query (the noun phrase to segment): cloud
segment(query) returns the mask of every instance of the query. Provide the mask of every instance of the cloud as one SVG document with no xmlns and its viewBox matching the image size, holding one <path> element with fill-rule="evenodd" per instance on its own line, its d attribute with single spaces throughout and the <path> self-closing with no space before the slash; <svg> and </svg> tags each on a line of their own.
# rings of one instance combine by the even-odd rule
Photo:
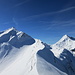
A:
<svg viewBox="0 0 75 75">
<path fill-rule="evenodd" d="M 7 22 L 1 23 L 2 25 L 13 24 L 14 23 L 17 27 L 18 23 L 15 19 L 16 18 L 12 18 L 12 20 Z"/>
<path fill-rule="evenodd" d="M 22 5 L 30 1 L 31 0 L 26 0 L 24 1 L 19 3 L 13 6 L 16 7 L 21 6 Z"/>
<path fill-rule="evenodd" d="M 75 9 L 75 5 L 74 7 L 70 7 L 63 9 L 53 12 L 47 13 L 44 14 L 53 14 L 62 13 L 70 10 Z"/>
<path fill-rule="evenodd" d="M 71 7 L 64 9 L 58 11 L 55 13 L 61 13 L 67 11 L 74 9 L 75 9 L 75 5 L 74 7 Z"/>
<path fill-rule="evenodd" d="M 66 34 L 75 34 L 75 31 L 71 31 Z"/>
<path fill-rule="evenodd" d="M 63 28 L 70 27 L 74 27 L 75 25 L 75 19 L 71 20 L 65 21 L 54 21 L 50 22 L 50 25 L 49 23 L 46 29 L 47 30 L 49 30 L 53 28 L 53 29 L 58 28 Z"/>
<path fill-rule="evenodd" d="M 12 18 L 13 23 L 14 23 L 17 27 L 18 23 L 15 19 L 16 18 Z"/>
<path fill-rule="evenodd" d="M 75 9 L 75 7 L 70 7 L 68 8 L 62 9 L 54 12 L 50 12 L 39 14 L 26 17 L 21 19 L 22 20 L 30 20 L 41 17 L 51 15 L 62 13 L 70 10 Z"/>
<path fill-rule="evenodd" d="M 0 23 L 3 25 L 6 25 L 12 23 L 11 21 L 9 22 Z"/>
</svg>

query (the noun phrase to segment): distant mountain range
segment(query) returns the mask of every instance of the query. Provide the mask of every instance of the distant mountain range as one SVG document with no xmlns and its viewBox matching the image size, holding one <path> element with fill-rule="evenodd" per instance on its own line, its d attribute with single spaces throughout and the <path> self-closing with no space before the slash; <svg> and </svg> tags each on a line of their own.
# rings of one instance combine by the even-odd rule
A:
<svg viewBox="0 0 75 75">
<path fill-rule="evenodd" d="M 0 32 L 0 75 L 75 75 L 75 38 L 68 36 L 69 35 L 64 35 L 59 41 L 52 45 L 48 45 L 48 44 L 42 42 L 41 40 L 35 39 L 25 33 L 21 31 L 19 31 L 12 27 L 13 28 L 10 28 L 4 31 Z"/>
</svg>

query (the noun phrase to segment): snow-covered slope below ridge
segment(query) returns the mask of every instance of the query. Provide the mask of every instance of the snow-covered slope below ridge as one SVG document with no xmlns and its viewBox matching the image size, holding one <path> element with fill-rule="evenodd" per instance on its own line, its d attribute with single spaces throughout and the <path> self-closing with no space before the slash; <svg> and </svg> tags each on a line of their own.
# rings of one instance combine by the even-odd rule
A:
<svg viewBox="0 0 75 75">
<path fill-rule="evenodd" d="M 0 32 L 0 75 L 74 75 L 75 73 L 75 68 L 74 61 L 75 63 L 75 58 L 72 53 L 68 50 L 63 49 L 63 50 L 60 54 L 60 58 L 56 57 L 52 49 L 54 49 L 53 45 L 52 48 L 48 45 L 44 43 L 37 39 L 34 39 L 28 35 L 20 31 L 19 31 L 12 27 L 12 28 L 9 29 L 2 32 Z M 55 47 L 56 49 L 56 46 Z"/>
</svg>

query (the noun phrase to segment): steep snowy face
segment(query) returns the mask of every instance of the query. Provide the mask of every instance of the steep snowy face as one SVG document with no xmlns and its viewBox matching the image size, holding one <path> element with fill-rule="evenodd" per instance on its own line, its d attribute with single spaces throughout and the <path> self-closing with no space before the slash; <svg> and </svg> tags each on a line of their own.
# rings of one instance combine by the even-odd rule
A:
<svg viewBox="0 0 75 75">
<path fill-rule="evenodd" d="M 0 44 L 6 42 L 7 42 L 11 45 L 17 48 L 19 48 L 23 46 L 24 45 L 30 45 L 34 43 L 35 41 L 33 38 L 26 34 L 20 31 L 19 31 L 12 27 L 13 28 L 7 29 L 9 30 L 3 31 L 0 35 Z"/>
<path fill-rule="evenodd" d="M 75 48 L 75 38 L 67 36 L 68 35 L 64 35 L 58 42 L 53 45 L 53 47 L 57 47 L 66 49 L 70 50 Z"/>
</svg>

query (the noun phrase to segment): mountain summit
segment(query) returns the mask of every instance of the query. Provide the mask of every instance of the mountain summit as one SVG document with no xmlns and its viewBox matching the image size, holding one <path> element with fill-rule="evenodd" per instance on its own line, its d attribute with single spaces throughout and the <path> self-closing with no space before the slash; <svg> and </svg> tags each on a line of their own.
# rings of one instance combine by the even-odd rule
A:
<svg viewBox="0 0 75 75">
<path fill-rule="evenodd" d="M 23 46 L 24 45 L 30 45 L 34 43 L 36 41 L 34 39 L 25 33 L 24 33 L 21 31 L 16 30 L 13 26 L 12 28 L 9 29 L 4 31 L 0 34 L 0 43 L 6 42 L 15 47 L 19 48 Z"/>
<path fill-rule="evenodd" d="M 75 58 L 74 53 L 70 50 L 75 48 L 75 43 L 74 38 L 70 37 L 66 35 L 63 36 L 58 42 L 51 46 L 46 44 L 41 41 L 37 39 L 35 39 L 25 33 L 24 33 L 21 31 L 19 31 L 12 27 L 7 30 L 0 32 L 0 75 L 75 75 Z"/>
<path fill-rule="evenodd" d="M 67 35 L 65 35 L 57 42 L 61 42 L 65 41 L 69 39 L 74 41 L 75 39 L 75 38 L 71 37 Z"/>
<path fill-rule="evenodd" d="M 71 37 L 67 35 L 64 35 L 60 40 L 53 45 L 51 46 L 55 47 L 62 48 L 70 50 L 75 48 L 75 38 Z"/>
</svg>

